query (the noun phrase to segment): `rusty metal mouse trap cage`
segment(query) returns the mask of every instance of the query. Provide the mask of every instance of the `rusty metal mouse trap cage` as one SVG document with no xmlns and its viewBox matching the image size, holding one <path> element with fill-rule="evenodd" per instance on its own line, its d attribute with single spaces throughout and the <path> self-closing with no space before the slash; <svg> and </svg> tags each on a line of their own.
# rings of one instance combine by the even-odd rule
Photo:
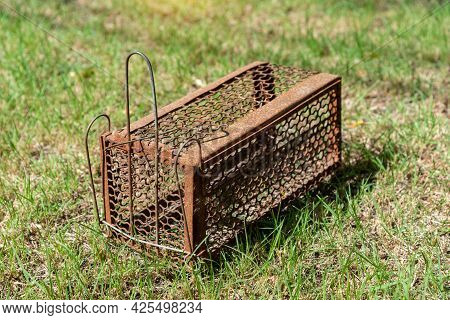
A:
<svg viewBox="0 0 450 320">
<path fill-rule="evenodd" d="M 123 129 L 111 131 L 109 116 L 103 114 L 95 118 L 90 124 L 86 133 L 86 150 L 95 207 L 99 223 L 107 226 L 109 235 L 145 249 L 167 250 L 187 256 L 200 256 L 216 252 L 248 224 L 254 222 L 279 205 L 300 196 L 331 175 L 340 163 L 341 155 L 340 91 L 341 87 L 340 77 L 330 74 L 314 72 L 262 62 L 254 62 L 158 110 L 152 67 L 147 57 L 139 52 L 134 52 L 126 58 L 126 105 L 127 125 Z M 149 115 L 130 124 L 128 69 L 130 58 L 137 54 L 145 60 L 149 73 L 153 104 Z M 94 183 L 89 155 L 88 136 L 93 123 L 99 118 L 107 118 L 109 129 L 100 136 L 101 182 Z M 95 184 L 102 191 L 104 217 L 99 216 Z"/>
</svg>

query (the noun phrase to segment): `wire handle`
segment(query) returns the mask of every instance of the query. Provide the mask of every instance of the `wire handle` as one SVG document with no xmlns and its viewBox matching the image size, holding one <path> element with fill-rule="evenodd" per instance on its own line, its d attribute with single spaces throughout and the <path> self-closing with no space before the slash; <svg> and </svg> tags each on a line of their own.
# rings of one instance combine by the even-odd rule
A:
<svg viewBox="0 0 450 320">
<path fill-rule="evenodd" d="M 109 116 L 105 114 L 101 114 L 97 116 L 89 123 L 85 135 L 85 141 L 86 155 L 89 173 L 90 179 L 90 184 L 94 202 L 94 208 L 95 210 L 97 223 L 100 225 L 102 220 L 100 218 L 97 200 L 97 196 L 96 194 L 94 182 L 90 157 L 89 146 L 88 140 L 90 131 L 94 123 L 99 119 L 103 117 L 107 119 L 108 125 L 108 132 L 112 131 L 111 130 L 111 122 Z M 105 165 L 104 158 L 102 161 L 102 166 L 104 166 Z M 106 168 L 102 167 L 102 172 L 104 172 Z M 102 182 L 103 184 L 103 179 Z"/>
<path fill-rule="evenodd" d="M 128 145 L 128 170 L 129 192 L 129 197 L 130 201 L 129 205 L 130 217 L 130 233 L 134 235 L 133 199 L 133 195 L 131 155 L 132 149 L 131 132 L 130 109 L 129 82 L 129 63 L 132 56 L 137 55 L 141 57 L 146 63 L 150 79 L 150 84 L 152 92 L 153 106 L 153 110 L 149 111 L 154 113 L 155 137 L 155 210 L 156 232 L 156 243 L 159 244 L 159 210 L 158 206 L 159 200 L 159 128 L 158 123 L 157 102 L 154 75 L 152 65 L 148 57 L 144 54 L 136 50 L 127 56 L 125 66 L 125 74 L 126 108 L 127 123 Z"/>
</svg>

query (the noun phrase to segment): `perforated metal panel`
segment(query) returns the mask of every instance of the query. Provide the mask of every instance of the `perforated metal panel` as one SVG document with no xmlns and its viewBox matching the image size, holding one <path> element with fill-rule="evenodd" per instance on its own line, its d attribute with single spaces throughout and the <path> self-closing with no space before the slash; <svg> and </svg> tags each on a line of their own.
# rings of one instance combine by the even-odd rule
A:
<svg viewBox="0 0 450 320">
<path fill-rule="evenodd" d="M 210 250 L 216 250 L 235 236 L 236 232 L 244 228 L 244 226 L 258 219 L 289 197 L 300 195 L 318 183 L 335 169 L 340 159 L 339 145 L 338 98 L 338 87 L 336 84 L 305 105 L 296 106 L 256 133 L 244 139 L 214 159 L 205 163 L 205 170 L 210 173 L 204 177 L 206 224 L 207 243 Z"/>
<path fill-rule="evenodd" d="M 102 157 L 103 194 L 105 215 L 101 221 L 108 226 L 113 237 L 159 249 L 167 249 L 184 254 L 204 255 L 218 250 L 247 225 L 257 220 L 273 208 L 303 194 L 329 176 L 340 162 L 340 77 L 267 63 L 255 62 L 159 110 L 157 127 L 154 115 L 150 115 L 121 130 L 107 132 L 101 137 Z"/>
</svg>

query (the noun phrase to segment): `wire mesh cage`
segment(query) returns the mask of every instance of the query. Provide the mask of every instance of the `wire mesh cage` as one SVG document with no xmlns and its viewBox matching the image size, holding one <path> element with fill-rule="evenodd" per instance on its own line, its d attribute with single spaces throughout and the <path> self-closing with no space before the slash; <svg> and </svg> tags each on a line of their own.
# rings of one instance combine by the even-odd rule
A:
<svg viewBox="0 0 450 320">
<path fill-rule="evenodd" d="M 109 116 L 102 114 L 91 122 L 86 133 L 86 148 L 92 189 L 98 222 L 107 226 L 109 235 L 137 247 L 175 252 L 185 256 L 202 256 L 216 252 L 239 233 L 245 226 L 259 219 L 272 209 L 300 196 L 330 176 L 340 163 L 341 157 L 340 91 L 341 83 L 338 76 L 271 64 L 266 62 L 254 62 L 158 110 L 151 62 L 144 54 L 135 51 L 126 58 L 126 101 L 127 127 L 111 131 Z M 130 122 L 128 79 L 128 66 L 132 55 L 138 55 L 145 60 L 149 71 L 153 102 L 153 107 L 149 115 L 133 123 Z M 101 162 L 101 187 L 104 215 L 100 217 L 88 146 L 89 132 L 94 122 L 103 117 L 108 121 L 108 131 L 100 136 Z"/>
</svg>

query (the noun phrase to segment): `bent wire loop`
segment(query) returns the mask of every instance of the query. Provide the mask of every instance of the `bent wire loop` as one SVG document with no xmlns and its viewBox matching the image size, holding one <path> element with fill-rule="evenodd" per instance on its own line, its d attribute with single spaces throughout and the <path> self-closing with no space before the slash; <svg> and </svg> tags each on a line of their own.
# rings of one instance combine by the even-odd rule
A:
<svg viewBox="0 0 450 320">
<path fill-rule="evenodd" d="M 91 190 L 92 192 L 97 223 L 100 225 L 102 220 L 104 220 L 105 219 L 100 219 L 99 208 L 98 208 L 96 191 L 93 177 L 92 168 L 91 164 L 89 148 L 89 144 L 88 140 L 90 131 L 94 123 L 99 119 L 103 117 L 107 119 L 108 125 L 108 132 L 112 131 L 111 130 L 111 122 L 109 116 L 105 114 L 101 114 L 97 116 L 89 123 L 85 135 L 85 143 L 86 155 L 89 173 Z M 105 172 L 105 162 L 102 158 L 102 173 Z"/>
<path fill-rule="evenodd" d="M 127 144 L 128 146 L 128 157 L 127 162 L 129 191 L 129 199 L 130 227 L 129 234 L 106 221 L 105 217 L 100 217 L 91 163 L 88 140 L 91 129 L 94 123 L 99 119 L 103 117 L 107 119 L 108 123 L 108 132 L 111 132 L 111 124 L 110 117 L 105 114 L 100 114 L 91 121 L 87 128 L 85 136 L 85 144 L 87 161 L 90 179 L 90 184 L 93 197 L 97 223 L 101 225 L 102 223 L 123 236 L 133 241 L 143 244 L 152 246 L 158 249 L 166 249 L 184 254 L 188 253 L 184 250 L 159 244 L 159 164 L 160 160 L 159 151 L 159 130 L 156 93 L 154 75 L 152 65 L 148 57 L 141 52 L 135 51 L 127 56 L 125 66 L 125 87 L 127 127 L 127 141 L 114 144 L 110 146 L 105 146 L 105 151 L 111 148 Z M 130 107 L 129 80 L 129 68 L 130 60 L 134 55 L 138 55 L 145 61 L 149 75 L 152 93 L 153 107 L 150 107 L 150 112 L 153 112 L 155 132 L 155 168 L 155 185 L 154 189 L 155 203 L 155 212 L 156 242 L 152 242 L 140 239 L 134 236 L 133 197 L 132 164 L 132 143 L 138 142 L 142 145 L 142 141 L 149 139 L 143 138 L 131 139 L 131 132 Z M 194 142 L 198 145 L 200 157 L 200 172 L 202 172 L 201 157 L 202 153 L 200 139 L 192 138 L 182 143 L 179 148 L 174 161 L 176 181 L 184 223 L 188 235 L 189 247 L 190 251 L 188 254 L 193 256 L 198 248 L 193 249 L 193 243 L 190 234 L 189 226 L 187 224 L 183 198 L 183 194 L 178 171 L 179 158 L 182 151 L 184 149 Z M 102 174 L 106 174 L 106 162 L 104 158 L 102 160 Z"/>
<path fill-rule="evenodd" d="M 137 55 L 141 57 L 146 63 L 150 78 L 150 84 L 152 92 L 155 133 L 155 187 L 154 191 L 155 195 L 155 210 L 156 232 L 156 244 L 159 244 L 159 209 L 158 207 L 159 199 L 159 130 L 158 121 L 157 104 L 155 84 L 153 70 L 151 63 L 147 56 L 141 52 L 135 51 L 128 55 L 126 59 L 125 70 L 126 106 L 127 125 L 128 145 L 128 169 L 129 191 L 129 197 L 130 201 L 129 205 L 130 217 L 130 234 L 134 236 L 133 197 L 132 170 L 131 165 L 132 150 L 131 133 L 130 108 L 129 85 L 129 63 L 132 56 Z"/>
</svg>

